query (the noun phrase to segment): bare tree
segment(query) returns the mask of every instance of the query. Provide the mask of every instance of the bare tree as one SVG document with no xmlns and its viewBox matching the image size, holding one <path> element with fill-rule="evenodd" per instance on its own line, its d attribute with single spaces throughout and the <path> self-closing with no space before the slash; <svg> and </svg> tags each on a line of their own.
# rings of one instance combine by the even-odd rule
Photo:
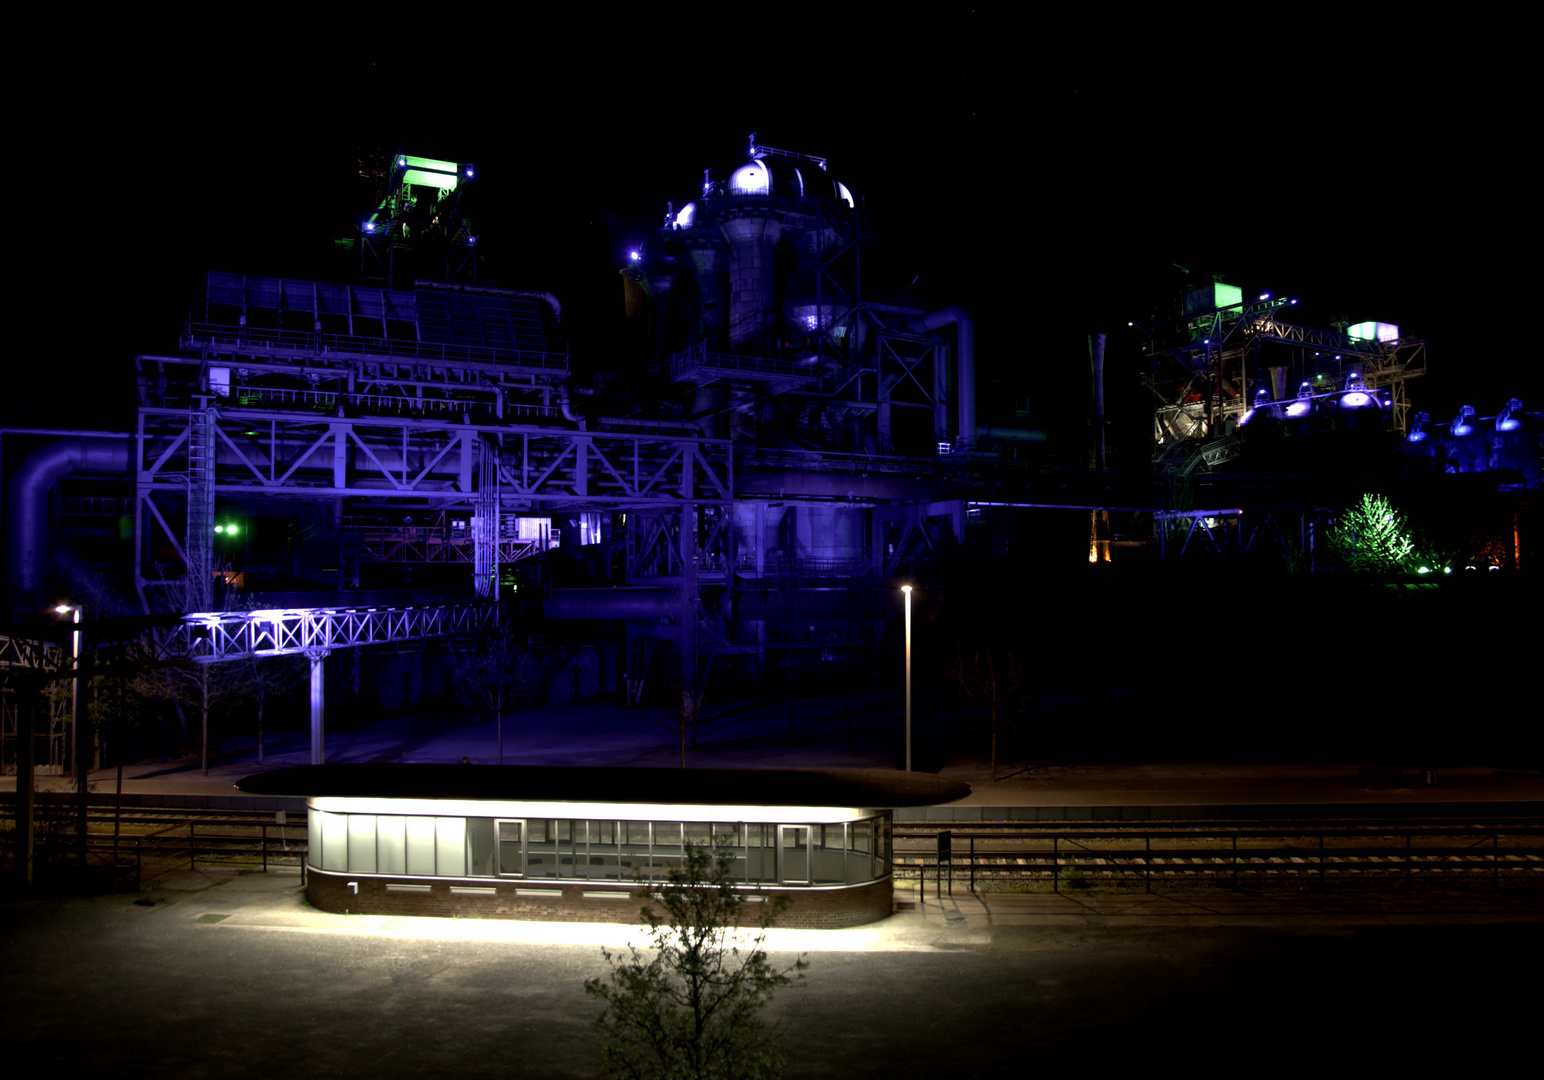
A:
<svg viewBox="0 0 1544 1080">
<path fill-rule="evenodd" d="M 680 766 L 685 769 L 688 742 L 696 749 L 696 730 L 701 712 L 707 701 L 707 685 L 711 661 L 690 665 L 672 642 L 662 642 L 653 663 L 660 673 L 658 678 L 665 705 L 655 721 L 672 734 L 679 747 Z"/>
<path fill-rule="evenodd" d="M 978 644 L 961 644 L 956 647 L 955 655 L 943 672 L 946 679 L 953 684 L 960 696 L 972 705 L 987 709 L 990 738 L 991 779 L 998 779 L 999 734 L 1011 728 L 1012 710 L 1019 700 L 1030 688 L 1029 675 L 1018 653 L 1008 646 L 994 647 Z"/>
<path fill-rule="evenodd" d="M 263 763 L 265 754 L 265 736 L 264 725 L 266 701 L 269 695 L 282 695 L 291 691 L 308 676 L 309 664 L 304 656 L 285 655 L 265 658 L 253 662 L 250 673 L 250 694 L 255 700 L 257 711 L 256 747 L 258 763 Z"/>
<path fill-rule="evenodd" d="M 255 662 L 249 658 L 201 663 L 180 661 L 149 664 L 140 667 L 131 680 L 132 689 L 144 697 L 169 701 L 177 713 L 185 737 L 189 734 L 184 708 L 197 707 L 200 719 L 201 771 L 207 777 L 209 770 L 209 717 L 213 707 L 248 694 L 252 691 Z"/>
<path fill-rule="evenodd" d="M 507 624 L 490 633 L 477 651 L 459 658 L 453 666 L 457 693 L 464 705 L 490 712 L 496 721 L 498 744 L 498 763 L 503 764 L 503 719 L 505 714 L 530 705 L 541 692 L 551 674 L 551 664 L 548 657 L 532 650 Z"/>
</svg>

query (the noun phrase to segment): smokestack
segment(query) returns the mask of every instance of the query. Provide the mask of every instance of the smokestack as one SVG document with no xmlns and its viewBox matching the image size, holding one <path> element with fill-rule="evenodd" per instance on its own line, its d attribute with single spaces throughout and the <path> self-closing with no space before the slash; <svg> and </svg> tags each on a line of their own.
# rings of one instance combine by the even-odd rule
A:
<svg viewBox="0 0 1544 1080">
<path fill-rule="evenodd" d="M 1102 471 L 1106 466 L 1104 379 L 1104 359 L 1106 334 L 1101 333 L 1088 336 L 1091 365 L 1094 416 L 1096 433 L 1096 448 L 1092 466 Z"/>
</svg>

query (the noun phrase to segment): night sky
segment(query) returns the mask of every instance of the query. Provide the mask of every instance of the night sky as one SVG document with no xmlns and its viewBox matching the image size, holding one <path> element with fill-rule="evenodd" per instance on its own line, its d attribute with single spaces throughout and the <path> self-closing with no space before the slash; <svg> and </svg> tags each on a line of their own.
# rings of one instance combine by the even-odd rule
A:
<svg viewBox="0 0 1544 1080">
<path fill-rule="evenodd" d="M 70 80 L 100 95 L 101 108 L 73 118 L 63 139 L 74 168 L 61 183 L 74 243 L 43 247 L 43 306 L 96 377 L 87 400 L 54 410 L 66 391 L 50 364 L 13 377 L 0 395 L 5 424 L 129 425 L 133 354 L 169 352 L 209 269 L 326 279 L 332 239 L 349 235 L 368 212 L 371 189 L 354 174 L 360 147 L 474 162 L 480 172 L 467 204 L 485 255 L 485 281 L 555 292 L 562 301 L 577 369 L 615 368 L 626 249 L 697 192 L 706 166 L 719 179 L 742 160 L 750 131 L 770 146 L 829 157 L 831 172 L 865 200 L 878 240 L 864 249 L 865 283 L 972 308 L 984 374 L 1053 416 L 1086 409 L 1086 333 L 1111 331 L 1111 395 L 1144 430 L 1151 396 L 1137 384 L 1138 339 L 1124 327 L 1177 295 L 1183 266 L 1197 285 L 1219 272 L 1232 284 L 1302 297 L 1300 322 L 1326 326 L 1329 312 L 1390 322 L 1429 339 L 1428 375 L 1411 387 L 1415 403 L 1441 422 L 1464 400 L 1491 416 L 1511 394 L 1543 406 L 1537 366 L 1500 337 L 1491 298 L 1523 291 L 1512 248 L 1523 232 L 1522 99 L 1469 66 L 1429 62 L 1416 75 L 1305 37 L 1257 52 L 1223 40 L 1112 43 L 963 9 L 905 33 L 833 15 L 825 40 L 808 18 L 782 29 L 715 26 L 704 14 L 673 22 L 646 15 L 601 46 L 563 19 L 525 20 L 518 40 L 487 26 L 355 29 L 332 41 L 236 38 L 163 55 L 81 54 Z"/>
</svg>

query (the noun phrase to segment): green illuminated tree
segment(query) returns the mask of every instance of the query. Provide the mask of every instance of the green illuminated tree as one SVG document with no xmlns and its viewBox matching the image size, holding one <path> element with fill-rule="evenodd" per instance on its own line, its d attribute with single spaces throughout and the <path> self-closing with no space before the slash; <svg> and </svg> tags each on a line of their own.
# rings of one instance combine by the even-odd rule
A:
<svg viewBox="0 0 1544 1080">
<path fill-rule="evenodd" d="M 1404 515 L 1399 512 L 1382 495 L 1366 494 L 1351 507 L 1338 515 L 1328 533 L 1329 542 L 1346 568 L 1358 572 L 1386 573 L 1406 569 L 1414 551 L 1414 544 Z"/>
<path fill-rule="evenodd" d="M 629 944 L 626 956 L 603 949 L 610 976 L 586 980 L 585 991 L 606 1003 L 594 1026 L 603 1039 L 602 1056 L 609 1074 L 634 1080 L 771 1080 L 782 1075 L 783 1061 L 775 1042 L 777 1032 L 758 1016 L 775 992 L 801 978 L 807 963 L 802 955 L 789 967 L 777 968 L 763 949 L 766 930 L 788 902 L 762 905 L 753 929 L 740 930 L 746 902 L 732 884 L 733 852 L 721 842 L 712 849 L 687 843 L 681 866 L 673 870 L 658 895 L 664 914 L 646 906 L 641 913 L 649 925 L 652 944 L 645 952 Z"/>
</svg>

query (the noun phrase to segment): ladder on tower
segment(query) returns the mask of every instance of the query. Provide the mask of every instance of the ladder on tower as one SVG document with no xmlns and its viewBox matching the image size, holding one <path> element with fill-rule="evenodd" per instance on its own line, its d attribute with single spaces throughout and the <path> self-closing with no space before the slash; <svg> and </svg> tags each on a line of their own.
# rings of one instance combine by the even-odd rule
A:
<svg viewBox="0 0 1544 1080">
<path fill-rule="evenodd" d="M 188 600 L 199 604 L 201 610 L 208 610 L 212 601 L 213 547 L 213 532 L 215 512 L 215 458 L 216 424 L 215 410 L 211 407 L 190 409 L 189 424 L 187 525 L 185 543 L 189 595 Z"/>
</svg>

